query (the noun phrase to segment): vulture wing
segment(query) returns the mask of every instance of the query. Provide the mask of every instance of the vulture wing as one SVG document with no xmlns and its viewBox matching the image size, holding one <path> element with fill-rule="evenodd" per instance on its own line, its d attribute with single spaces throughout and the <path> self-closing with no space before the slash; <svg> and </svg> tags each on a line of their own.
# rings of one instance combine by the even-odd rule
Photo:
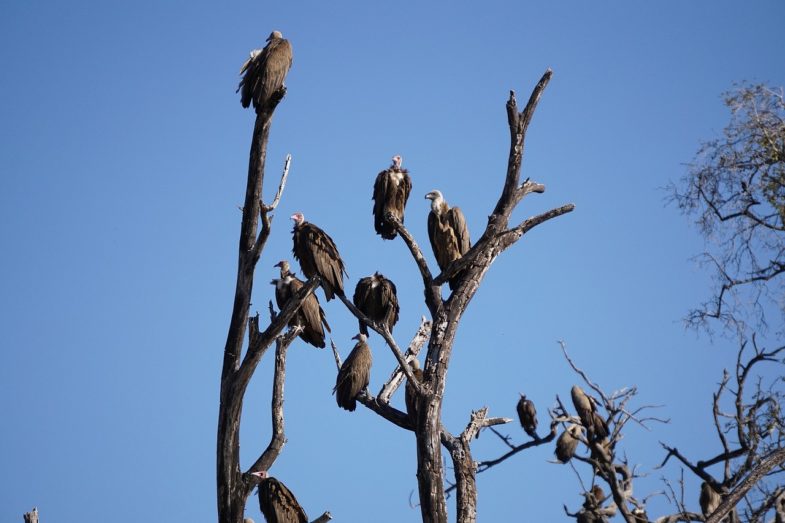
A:
<svg viewBox="0 0 785 523">
<path fill-rule="evenodd" d="M 459 253 L 459 257 L 466 253 L 470 249 L 471 245 L 468 228 L 463 214 L 459 207 L 452 207 L 448 212 L 448 221 L 455 235 L 457 247 Z"/>
<path fill-rule="evenodd" d="M 450 263 L 459 257 L 456 240 L 451 227 L 441 218 L 432 211 L 430 211 L 428 219 L 428 227 L 429 237 L 434 255 L 439 266 L 440 270 L 444 270 Z"/>
<path fill-rule="evenodd" d="M 382 320 L 386 325 L 391 334 L 394 326 L 397 322 L 399 318 L 399 313 L 400 307 L 397 298 L 397 291 L 393 282 L 383 276 L 377 290 L 380 294 L 379 298 L 379 302 L 382 306 L 384 316 Z"/>
<path fill-rule="evenodd" d="M 282 483 L 275 478 L 269 477 L 262 481 L 259 486 L 259 499 L 260 509 L 264 516 L 267 523 L 308 523 L 308 518 L 305 512 L 289 489 Z"/>
<path fill-rule="evenodd" d="M 280 311 L 285 306 L 292 294 L 291 287 L 285 283 L 282 279 L 277 279 L 275 284 L 275 293 L 276 303 Z"/>
<path fill-rule="evenodd" d="M 395 230 L 388 225 L 384 218 L 386 203 L 388 200 L 391 187 L 390 171 L 389 169 L 379 173 L 376 178 L 374 185 L 374 190 L 372 198 L 374 202 L 373 210 L 375 231 L 385 239 L 393 239 L 395 236 Z"/>
<path fill-rule="evenodd" d="M 326 298 L 329 302 L 336 293 L 343 294 L 343 276 L 346 272 L 342 260 L 335 244 L 330 236 L 318 227 L 307 222 L 295 229 L 293 254 L 300 261 L 303 272 L 309 278 L 316 275 L 321 277 Z"/>
<path fill-rule="evenodd" d="M 311 293 L 302 303 L 300 309 L 290 323 L 291 326 L 298 323 L 303 326 L 303 330 L 300 334 L 301 339 L 310 344 L 318 348 L 325 348 L 325 334 L 322 325 L 326 327 L 328 332 L 331 332 L 327 323 L 322 309 L 315 294 Z M 290 291 L 292 295 L 296 293 L 303 287 L 304 283 L 297 278 L 293 278 L 291 282 Z"/>
<path fill-rule="evenodd" d="M 359 280 L 356 286 L 353 297 L 353 302 L 356 307 L 367 316 L 368 316 L 375 321 L 375 315 L 371 311 L 373 306 L 372 285 L 372 277 L 364 277 Z M 362 334 L 368 335 L 368 328 L 366 324 L 359 319 L 359 329 Z"/>
</svg>

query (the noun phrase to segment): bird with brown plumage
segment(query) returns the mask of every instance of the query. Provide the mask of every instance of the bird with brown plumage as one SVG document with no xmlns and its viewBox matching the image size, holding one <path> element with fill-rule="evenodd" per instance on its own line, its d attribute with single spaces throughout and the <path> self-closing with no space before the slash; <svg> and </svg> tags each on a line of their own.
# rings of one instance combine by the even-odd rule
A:
<svg viewBox="0 0 785 523">
<path fill-rule="evenodd" d="M 305 221 L 304 216 L 300 211 L 290 216 L 294 223 L 293 234 L 293 255 L 299 262 L 303 273 L 308 279 L 319 275 L 327 302 L 333 299 L 336 294 L 344 296 L 343 275 L 347 274 L 342 259 L 332 238 L 319 227 L 309 222 Z"/>
<path fill-rule="evenodd" d="M 609 432 L 607 423 L 597 411 L 595 403 L 583 390 L 580 386 L 574 385 L 571 390 L 573 404 L 583 425 L 586 429 L 590 441 L 599 440 L 608 437 Z"/>
<path fill-rule="evenodd" d="M 375 230 L 383 239 L 392 240 L 397 236 L 397 231 L 392 223 L 387 220 L 386 213 L 392 213 L 402 224 L 404 220 L 404 210 L 413 185 L 407 169 L 401 167 L 402 159 L 400 155 L 392 157 L 392 165 L 377 175 L 374 185 L 372 198 L 374 202 L 373 209 Z"/>
<path fill-rule="evenodd" d="M 284 81 L 292 63 L 292 47 L 288 40 L 284 39 L 280 31 L 273 31 L 267 39 L 267 45 L 261 50 L 257 49 L 251 52 L 249 57 L 242 66 L 240 73 L 242 77 L 237 90 L 241 92 L 241 104 L 245 109 L 252 104 L 258 113 L 268 108 L 270 100 L 284 87 Z"/>
<path fill-rule="evenodd" d="M 535 405 L 531 400 L 527 399 L 524 394 L 520 394 L 520 398 L 516 406 L 516 408 L 520 423 L 525 432 L 531 437 L 538 440 L 539 438 L 536 432 L 537 422 L 537 415 Z"/>
<path fill-rule="evenodd" d="M 333 390 L 338 406 L 349 411 L 354 411 L 356 407 L 356 399 L 360 392 L 367 388 L 370 378 L 370 371 L 372 363 L 372 356 L 370 348 L 366 342 L 368 337 L 361 333 L 351 338 L 357 340 L 356 345 L 343 363 L 337 375 L 336 384 Z"/>
<path fill-rule="evenodd" d="M 374 275 L 360 279 L 357 283 L 353 297 L 353 304 L 374 322 L 385 325 L 391 334 L 393 329 L 399 318 L 399 305 L 396 288 L 393 282 L 377 271 Z M 368 335 L 368 327 L 363 321 L 359 320 L 360 333 Z"/>
<path fill-rule="evenodd" d="M 303 301 L 299 309 L 288 323 L 290 327 L 297 325 L 302 327 L 299 338 L 317 348 L 325 348 L 325 331 L 332 332 L 315 293 L 311 293 Z M 290 298 L 296 294 L 306 284 L 294 275 L 287 260 L 283 260 L 274 265 L 280 268 L 280 278 L 270 281 L 276 287 L 275 295 L 278 308 L 282 310 Z"/>
<path fill-rule="evenodd" d="M 554 453 L 558 461 L 564 464 L 570 461 L 575 454 L 581 433 L 581 426 L 574 424 L 572 424 L 567 427 L 557 439 Z"/>
<path fill-rule="evenodd" d="M 260 479 L 258 486 L 258 493 L 260 509 L 267 523 L 308 523 L 308 518 L 306 513 L 293 494 L 284 484 L 275 478 L 270 476 L 266 471 L 252 472 L 251 475 L 255 476 Z"/>
<path fill-rule="evenodd" d="M 425 195 L 425 198 L 431 200 L 431 210 L 428 217 L 428 233 L 433 252 L 440 270 L 444 271 L 451 263 L 460 258 L 470 249 L 471 245 L 469 233 L 465 218 L 459 207 L 450 207 L 439 190 L 433 190 Z M 463 270 L 449 279 L 449 286 L 452 291 L 456 288 L 463 275 Z"/>
</svg>

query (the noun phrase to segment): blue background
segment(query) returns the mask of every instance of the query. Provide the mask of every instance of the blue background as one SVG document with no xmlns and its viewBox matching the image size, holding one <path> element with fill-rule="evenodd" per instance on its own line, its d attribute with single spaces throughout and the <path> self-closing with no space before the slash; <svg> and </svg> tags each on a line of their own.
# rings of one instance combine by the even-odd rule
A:
<svg viewBox="0 0 785 523">
<path fill-rule="evenodd" d="M 384 242 L 373 232 L 370 198 L 375 175 L 400 153 L 415 183 L 405 222 L 422 246 L 427 246 L 425 193 L 438 187 L 450 203 L 462 207 L 476 239 L 502 188 L 509 144 L 504 102 L 513 88 L 522 106 L 546 67 L 555 71 L 530 128 L 523 174 L 548 186 L 546 194 L 527 197 L 514 214 L 515 221 L 572 201 L 577 210 L 534 230 L 495 262 L 459 328 L 444 403 L 444 423 L 457 434 L 473 410 L 488 404 L 492 416 L 513 416 L 519 391 L 536 401 L 542 427 L 557 393 L 565 401 L 576 378 L 561 355 L 556 340 L 564 340 L 577 363 L 608 391 L 638 385 L 637 405 L 663 405 L 652 413 L 671 420 L 670 425 L 629 426 L 622 447 L 646 476 L 635 484 L 638 498 L 664 489 L 661 477 L 678 478 L 678 466 L 655 469 L 665 455 L 657 442 L 665 440 L 696 460 L 721 450 L 709 423 L 712 390 L 735 356 L 735 341 L 685 331 L 680 318 L 709 294 L 709 276 L 690 259 L 705 248 L 702 239 L 674 206 L 665 206 L 665 184 L 681 179 L 701 140 L 716 137 L 729 118 L 719 95 L 740 80 L 785 84 L 782 44 L 785 2 L 620 2 L 434 2 L 12 2 L 0 5 L 0 234 L 2 238 L 0 401 L 0 521 L 20 521 L 22 513 L 38 505 L 43 522 L 106 521 L 215 521 L 215 437 L 222 352 L 233 298 L 237 247 L 253 113 L 242 109 L 235 91 L 241 62 L 276 28 L 293 43 L 294 59 L 286 97 L 274 116 L 265 194 L 270 201 L 287 152 L 293 154 L 290 178 L 257 274 L 253 308 L 265 317 L 277 260 L 291 257 L 290 213 L 298 210 L 333 236 L 347 264 L 349 287 L 378 269 L 397 283 L 402 310 L 395 337 L 405 345 L 426 312 L 417 270 L 402 241 Z M 336 376 L 332 355 L 296 341 L 290 350 L 285 403 L 287 445 L 271 472 L 293 490 L 312 518 L 329 509 L 337 521 L 417 521 L 414 437 L 362 408 L 351 414 L 337 408 L 331 390 Z M 480 521 L 557 521 L 582 503 L 580 484 L 570 467 L 553 464 L 551 446 L 525 452 L 478 477 Z M 265 356 L 245 399 L 241 452 L 244 466 L 253 462 L 269 440 L 269 398 L 272 356 Z M 341 304 L 322 302 L 344 358 L 358 327 Z M 378 391 L 395 361 L 375 334 L 371 390 Z M 494 458 L 506 448 L 488 431 L 474 445 L 475 460 Z M 657 495 L 650 502 L 650 516 L 676 511 Z M 697 483 L 688 477 L 688 506 L 697 510 Z M 512 423 L 501 429 L 522 443 L 521 428 Z M 248 515 L 261 521 L 255 496 L 249 500 Z"/>
</svg>

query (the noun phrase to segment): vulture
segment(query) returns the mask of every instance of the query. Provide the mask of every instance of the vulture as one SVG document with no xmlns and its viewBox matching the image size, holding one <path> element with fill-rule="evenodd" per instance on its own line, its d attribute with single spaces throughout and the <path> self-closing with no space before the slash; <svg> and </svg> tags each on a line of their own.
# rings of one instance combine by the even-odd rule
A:
<svg viewBox="0 0 785 523">
<path fill-rule="evenodd" d="M 539 439 L 536 433 L 537 421 L 535 404 L 530 400 L 525 397 L 522 393 L 516 407 L 520 423 L 525 432 L 531 437 L 535 439 Z"/>
<path fill-rule="evenodd" d="M 292 49 L 288 40 L 284 39 L 280 31 L 273 31 L 267 39 L 267 44 L 264 49 L 251 51 L 250 56 L 242 66 L 240 73 L 242 77 L 237 91 L 241 91 L 241 102 L 243 107 L 247 109 L 252 102 L 257 112 L 265 109 L 269 101 L 284 85 L 285 78 L 292 63 Z"/>
<path fill-rule="evenodd" d="M 417 395 L 415 388 L 407 381 L 405 389 L 405 403 L 409 417 L 413 424 L 416 423 L 417 410 L 418 406 Z M 415 358 L 411 363 L 411 368 L 412 374 L 416 380 L 422 383 L 424 377 L 423 372 L 420 368 L 419 361 Z"/>
<path fill-rule="evenodd" d="M 346 272 L 342 260 L 333 239 L 321 229 L 315 225 L 305 221 L 302 213 L 298 212 L 290 217 L 294 221 L 293 236 L 293 251 L 295 258 L 299 261 L 303 274 L 308 278 L 318 275 L 321 279 L 321 285 L 325 293 L 326 300 L 329 301 L 334 298 L 335 294 L 344 295 L 343 284 L 343 276 Z"/>
<path fill-rule="evenodd" d="M 434 190 L 425 195 L 425 199 L 431 199 L 431 211 L 428 217 L 428 232 L 432 248 L 440 270 L 444 271 L 451 263 L 460 258 L 470 249 L 471 245 L 468 229 L 462 211 L 457 207 L 450 207 L 444 199 L 440 191 Z M 451 291 L 455 288 L 462 277 L 461 273 L 455 275 L 450 279 L 449 284 Z"/>
<path fill-rule="evenodd" d="M 262 478 L 258 486 L 258 493 L 260 509 L 267 523 L 308 523 L 308 518 L 305 512 L 291 491 L 281 482 L 262 471 L 252 473 L 252 475 Z"/>
<path fill-rule="evenodd" d="M 357 344 L 343 363 L 338 373 L 333 391 L 336 395 L 336 400 L 339 407 L 353 412 L 356 408 L 356 398 L 369 384 L 372 355 L 369 347 L 366 342 L 367 336 L 361 333 L 351 338 L 357 340 Z"/>
<path fill-rule="evenodd" d="M 721 502 L 721 497 L 705 480 L 701 485 L 699 501 L 700 507 L 703 515 L 706 517 L 713 513 L 720 504 Z"/>
<path fill-rule="evenodd" d="M 384 324 L 391 334 L 399 318 L 399 306 L 395 284 L 378 272 L 371 276 L 362 278 L 357 283 L 353 297 L 353 302 L 356 307 L 373 321 L 380 324 Z M 368 327 L 363 321 L 359 320 L 360 333 L 368 335 Z"/>
<path fill-rule="evenodd" d="M 590 440 L 607 438 L 609 434 L 608 426 L 604 419 L 596 410 L 596 406 L 592 399 L 588 397 L 580 386 L 574 385 L 571 390 L 573 404 L 583 425 L 586 429 Z"/>
<path fill-rule="evenodd" d="M 319 303 L 316 294 L 312 293 L 306 297 L 301 306 L 289 322 L 289 326 L 300 325 L 304 328 L 298 336 L 304 341 L 318 348 L 325 348 L 325 334 L 324 329 L 331 333 L 330 327 L 326 320 L 324 312 Z M 276 302 L 280 310 L 284 308 L 289 299 L 301 289 L 304 283 L 291 272 L 289 262 L 283 259 L 274 266 L 280 267 L 280 279 L 274 279 L 270 282 L 276 287 L 275 294 Z"/>
<path fill-rule="evenodd" d="M 564 464 L 570 461 L 570 459 L 575 455 L 581 432 L 580 426 L 571 423 L 557 439 L 556 443 L 555 454 L 558 461 Z"/>
<path fill-rule="evenodd" d="M 635 523 L 649 523 L 649 518 L 646 512 L 645 508 L 637 507 L 632 510 L 632 513 Z"/>
<path fill-rule="evenodd" d="M 375 181 L 373 195 L 374 204 L 373 209 L 375 231 L 384 239 L 391 240 L 395 238 L 397 234 L 395 227 L 385 219 L 386 212 L 391 212 L 402 224 L 404 220 L 404 209 L 411 191 L 412 185 L 408 170 L 401 167 L 402 157 L 397 155 L 392 158 L 392 166 L 378 174 Z"/>
</svg>

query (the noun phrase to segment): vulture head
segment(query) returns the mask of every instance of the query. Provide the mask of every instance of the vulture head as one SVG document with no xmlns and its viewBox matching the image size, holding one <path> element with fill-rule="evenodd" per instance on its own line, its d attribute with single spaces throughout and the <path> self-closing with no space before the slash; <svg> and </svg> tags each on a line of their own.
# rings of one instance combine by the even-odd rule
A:
<svg viewBox="0 0 785 523">
<path fill-rule="evenodd" d="M 436 211 L 444 200 L 442 193 L 438 190 L 433 190 L 425 195 L 425 199 L 431 200 L 431 207 L 434 212 Z"/>
<path fill-rule="evenodd" d="M 352 337 L 351 339 L 356 340 L 359 342 L 363 343 L 366 342 L 367 338 L 367 337 L 365 334 L 359 333 L 358 334 Z"/>
<path fill-rule="evenodd" d="M 276 30 L 272 32 L 266 40 L 268 42 L 274 39 L 282 39 L 283 37 L 281 32 Z"/>
<path fill-rule="evenodd" d="M 250 473 L 250 475 L 254 476 L 260 479 L 265 479 L 269 477 L 269 473 L 265 470 L 261 470 L 263 471 L 259 471 Z"/>
<path fill-rule="evenodd" d="M 290 218 L 294 221 L 295 227 L 296 228 L 300 226 L 305 221 L 303 213 L 299 212 L 295 212 L 297 213 L 292 214 Z"/>
<path fill-rule="evenodd" d="M 409 363 L 410 367 L 412 370 L 416 370 L 420 369 L 420 364 L 418 360 L 419 359 L 413 358 Z"/>
<path fill-rule="evenodd" d="M 402 162 L 402 158 L 400 155 L 396 155 L 392 157 L 392 168 L 398 171 L 401 167 Z"/>
<path fill-rule="evenodd" d="M 273 266 L 280 268 L 282 274 L 288 273 L 292 272 L 290 270 L 290 265 L 288 261 L 286 260 L 282 260 L 277 263 Z"/>
</svg>

